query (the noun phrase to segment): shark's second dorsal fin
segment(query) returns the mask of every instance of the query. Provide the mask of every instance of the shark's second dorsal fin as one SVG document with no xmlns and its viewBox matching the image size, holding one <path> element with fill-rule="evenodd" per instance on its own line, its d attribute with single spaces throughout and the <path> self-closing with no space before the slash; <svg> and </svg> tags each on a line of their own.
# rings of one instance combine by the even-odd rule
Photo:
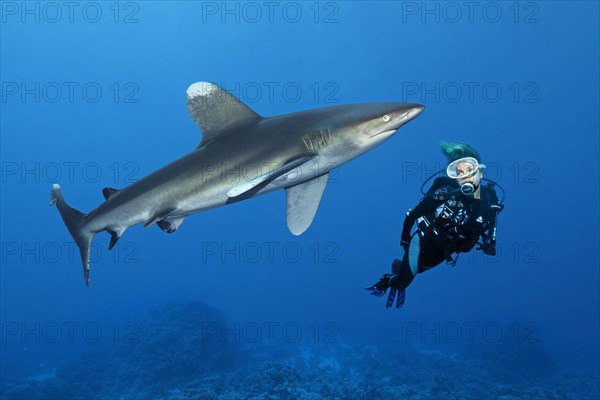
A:
<svg viewBox="0 0 600 400">
<path fill-rule="evenodd" d="M 260 120 L 261 117 L 231 94 L 217 85 L 209 82 L 198 82 L 191 85 L 186 91 L 188 112 L 192 118 L 202 131 L 202 140 L 199 147 L 216 138 L 220 132 L 232 126 Z"/>
<path fill-rule="evenodd" d="M 120 190 L 112 188 L 106 187 L 102 189 L 102 193 L 105 199 L 106 200 L 107 200 L 114 194 Z"/>
</svg>

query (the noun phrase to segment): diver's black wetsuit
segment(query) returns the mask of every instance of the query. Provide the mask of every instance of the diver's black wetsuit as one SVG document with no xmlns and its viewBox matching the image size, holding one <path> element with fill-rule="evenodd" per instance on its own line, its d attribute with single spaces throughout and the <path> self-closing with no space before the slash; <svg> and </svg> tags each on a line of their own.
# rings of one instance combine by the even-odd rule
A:
<svg viewBox="0 0 600 400">
<path fill-rule="evenodd" d="M 402 243 L 405 251 L 402 261 L 395 260 L 392 266 L 392 272 L 395 276 L 390 281 L 391 286 L 401 289 L 406 288 L 412 281 L 417 273 L 421 273 L 430 269 L 444 261 L 452 262 L 452 253 L 469 252 L 482 236 L 485 244 L 484 251 L 491 255 L 495 255 L 495 246 L 493 234 L 497 212 L 492 206 L 499 204 L 495 189 L 484 185 L 480 186 L 480 200 L 460 193 L 457 181 L 447 177 L 439 177 L 434 182 L 427 195 L 423 197 L 416 207 L 408 212 L 404 224 L 402 234 Z M 411 229 L 417 221 L 417 232 L 411 237 Z"/>
</svg>

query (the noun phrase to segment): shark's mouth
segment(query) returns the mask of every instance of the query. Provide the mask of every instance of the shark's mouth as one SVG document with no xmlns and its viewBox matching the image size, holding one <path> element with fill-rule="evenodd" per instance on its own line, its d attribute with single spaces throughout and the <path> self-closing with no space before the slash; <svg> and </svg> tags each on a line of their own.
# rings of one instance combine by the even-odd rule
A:
<svg viewBox="0 0 600 400">
<path fill-rule="evenodd" d="M 370 136 L 369 138 L 373 138 L 381 135 L 386 136 L 390 135 L 397 131 L 397 129 L 392 129 L 394 130 L 389 130 L 376 133 Z"/>
<path fill-rule="evenodd" d="M 399 122 L 401 124 L 394 129 L 380 132 L 370 136 L 370 138 L 372 138 L 383 135 L 384 136 L 388 136 L 396 132 L 405 122 L 405 121 L 409 116 L 410 112 L 407 111 L 400 117 Z"/>
</svg>

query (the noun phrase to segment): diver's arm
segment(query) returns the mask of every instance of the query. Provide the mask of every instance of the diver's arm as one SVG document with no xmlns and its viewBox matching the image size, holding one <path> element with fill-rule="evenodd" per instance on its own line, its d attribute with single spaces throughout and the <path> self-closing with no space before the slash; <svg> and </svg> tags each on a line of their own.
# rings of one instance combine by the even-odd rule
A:
<svg viewBox="0 0 600 400">
<path fill-rule="evenodd" d="M 496 254 L 495 226 L 493 227 L 494 233 L 489 230 L 481 235 L 482 241 L 477 248 L 477 250 L 482 250 L 484 254 L 491 256 L 495 256 Z"/>
<path fill-rule="evenodd" d="M 490 188 L 490 202 L 489 221 L 488 228 L 481 234 L 482 242 L 477 249 L 483 251 L 486 255 L 495 256 L 496 254 L 496 234 L 498 214 L 501 212 L 504 206 L 498 200 L 495 190 Z"/>
<path fill-rule="evenodd" d="M 424 196 L 420 201 L 414 208 L 408 210 L 404 221 L 403 228 L 401 236 L 401 247 L 407 247 L 411 239 L 411 231 L 414 224 L 417 219 L 422 216 L 426 214 L 432 207 L 432 198 L 428 196 Z"/>
<path fill-rule="evenodd" d="M 404 221 L 403 228 L 401 236 L 401 241 L 400 243 L 403 248 L 407 248 L 410 243 L 412 227 L 417 218 L 417 215 L 414 209 L 409 209 L 406 214 L 406 217 Z"/>
<path fill-rule="evenodd" d="M 411 238 L 411 231 L 414 224 L 418 218 L 431 212 L 443 201 L 434 196 L 439 193 L 439 189 L 443 187 L 447 186 L 447 179 L 443 178 L 436 178 L 428 192 L 413 209 L 409 209 L 406 215 L 401 236 L 401 243 L 402 247 L 408 246 Z"/>
</svg>

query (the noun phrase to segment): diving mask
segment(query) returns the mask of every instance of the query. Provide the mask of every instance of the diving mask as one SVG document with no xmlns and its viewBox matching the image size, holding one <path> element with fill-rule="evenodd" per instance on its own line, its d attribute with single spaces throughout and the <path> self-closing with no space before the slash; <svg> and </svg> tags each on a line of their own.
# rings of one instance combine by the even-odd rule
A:
<svg viewBox="0 0 600 400">
<path fill-rule="evenodd" d="M 480 169 L 483 170 L 485 169 L 485 165 L 478 162 L 475 158 L 471 157 L 465 157 L 456 160 L 449 164 L 446 170 L 447 176 L 453 179 L 463 179 L 468 178 L 476 174 Z"/>
</svg>

